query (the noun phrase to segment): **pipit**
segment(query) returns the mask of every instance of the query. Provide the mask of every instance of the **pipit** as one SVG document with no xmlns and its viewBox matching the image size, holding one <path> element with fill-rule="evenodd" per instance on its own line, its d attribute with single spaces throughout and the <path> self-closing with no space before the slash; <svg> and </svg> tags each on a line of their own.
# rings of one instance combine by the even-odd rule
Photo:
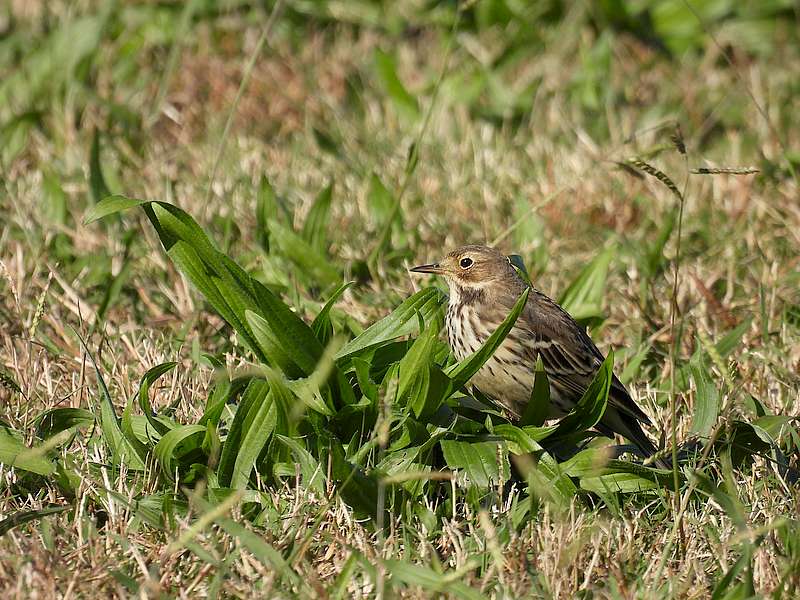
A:
<svg viewBox="0 0 800 600">
<path fill-rule="evenodd" d="M 592 380 L 604 357 L 583 328 L 555 302 L 537 289 L 532 288 L 525 305 L 514 326 L 501 345 L 471 380 L 472 384 L 507 410 L 515 420 L 520 418 L 531 399 L 537 359 L 541 359 L 550 387 L 550 418 L 560 418 L 572 410 Z M 478 245 L 468 245 L 453 251 L 439 262 L 415 267 L 410 271 L 445 276 L 450 292 L 446 321 L 448 342 L 456 358 L 461 361 L 479 348 L 509 314 L 515 303 L 528 285 L 519 275 L 508 258 L 495 249 Z M 617 377 L 613 376 L 606 411 L 595 429 L 611 438 L 617 432 L 631 441 L 647 457 L 656 452 L 656 448 L 642 430 L 641 423 L 650 424 L 648 417 L 637 405 Z M 667 466 L 666 461 L 658 460 L 659 466 Z"/>
</svg>

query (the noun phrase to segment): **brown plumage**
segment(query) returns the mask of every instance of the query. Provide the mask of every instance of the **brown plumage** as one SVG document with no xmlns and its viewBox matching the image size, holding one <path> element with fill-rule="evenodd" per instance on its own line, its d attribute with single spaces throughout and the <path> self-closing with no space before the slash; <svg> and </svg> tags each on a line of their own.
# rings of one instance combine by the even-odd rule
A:
<svg viewBox="0 0 800 600">
<path fill-rule="evenodd" d="M 573 408 L 586 389 L 604 358 L 584 329 L 565 311 L 542 292 L 532 287 L 525 307 L 511 331 L 502 344 L 471 381 L 479 390 L 499 403 L 515 418 L 520 418 L 530 400 L 537 357 L 541 359 L 550 384 L 551 418 L 562 417 Z M 438 263 L 414 267 L 411 271 L 444 275 L 450 289 L 450 297 L 446 318 L 448 341 L 456 358 L 462 360 L 478 349 L 506 317 L 528 284 L 518 274 L 507 257 L 495 249 L 477 245 L 468 245 L 453 251 Z M 623 384 L 614 375 L 605 413 L 596 427 L 601 433 L 611 436 L 616 432 L 632 441 L 647 457 L 657 450 L 643 432 L 640 423 L 650 424 L 648 417 L 634 402 Z"/>
</svg>

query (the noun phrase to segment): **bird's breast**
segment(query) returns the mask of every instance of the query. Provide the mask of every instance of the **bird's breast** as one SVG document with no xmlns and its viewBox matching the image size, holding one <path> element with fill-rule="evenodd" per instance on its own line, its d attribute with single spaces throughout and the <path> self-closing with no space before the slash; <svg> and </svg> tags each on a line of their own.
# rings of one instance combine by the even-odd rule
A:
<svg viewBox="0 0 800 600">
<path fill-rule="evenodd" d="M 533 385 L 534 370 L 527 359 L 519 336 L 524 333 L 515 327 L 492 356 L 472 378 L 471 383 L 480 389 L 483 393 L 492 397 L 517 415 L 521 415 L 530 397 Z M 446 319 L 446 326 L 449 344 L 457 360 L 461 361 L 477 350 L 496 329 L 501 322 L 482 318 L 474 307 L 461 304 L 451 304 L 448 308 Z"/>
</svg>

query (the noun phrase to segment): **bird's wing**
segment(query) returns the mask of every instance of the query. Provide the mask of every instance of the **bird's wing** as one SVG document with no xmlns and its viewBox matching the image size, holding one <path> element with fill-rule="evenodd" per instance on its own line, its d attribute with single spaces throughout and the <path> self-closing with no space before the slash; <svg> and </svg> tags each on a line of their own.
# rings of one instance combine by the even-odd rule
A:
<svg viewBox="0 0 800 600">
<path fill-rule="evenodd" d="M 529 342 L 526 346 L 531 364 L 535 364 L 537 357 L 541 358 L 546 373 L 550 382 L 573 396 L 576 402 L 584 393 L 604 358 L 602 354 L 582 327 L 565 311 L 549 298 L 534 290 L 516 325 L 526 331 Z M 613 375 L 609 397 L 609 404 L 639 421 L 649 424 L 649 419 L 633 400 L 622 383 Z"/>
</svg>

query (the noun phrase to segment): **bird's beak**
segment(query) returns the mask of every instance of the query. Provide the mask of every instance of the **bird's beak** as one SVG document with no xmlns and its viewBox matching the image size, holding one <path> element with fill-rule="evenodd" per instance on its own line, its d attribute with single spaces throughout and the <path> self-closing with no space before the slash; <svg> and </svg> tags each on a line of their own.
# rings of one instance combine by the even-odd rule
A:
<svg viewBox="0 0 800 600">
<path fill-rule="evenodd" d="M 421 273 L 442 274 L 445 272 L 438 263 L 429 264 L 417 266 L 410 269 L 411 272 Z"/>
</svg>

